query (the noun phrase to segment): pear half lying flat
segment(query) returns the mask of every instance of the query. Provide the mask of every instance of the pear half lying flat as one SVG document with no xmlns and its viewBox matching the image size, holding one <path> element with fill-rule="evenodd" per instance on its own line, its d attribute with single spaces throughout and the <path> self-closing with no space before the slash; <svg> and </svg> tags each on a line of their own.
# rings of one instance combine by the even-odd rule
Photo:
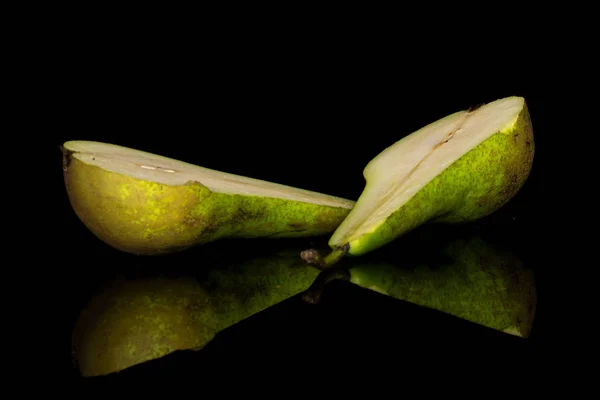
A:
<svg viewBox="0 0 600 400">
<path fill-rule="evenodd" d="M 520 189 L 530 174 L 534 155 L 534 141 L 531 120 L 524 97 L 507 97 L 484 105 L 476 109 L 456 112 L 424 127 L 403 138 L 371 160 L 364 170 L 366 186 L 354 207 L 329 240 L 329 246 L 334 250 L 324 258 L 312 249 L 302 252 L 302 258 L 321 269 L 327 268 L 339 261 L 345 255 L 361 255 L 377 249 L 422 224 L 431 222 L 456 223 L 476 220 L 492 213 L 509 201 Z"/>
<path fill-rule="evenodd" d="M 70 202 L 79 219 L 99 238 L 114 248 L 134 254 L 147 255 L 180 251 L 196 245 L 227 237 L 295 237 L 323 235 L 334 231 L 354 205 L 353 201 L 329 195 L 217 171 L 150 153 L 111 144 L 89 141 L 70 141 L 63 144 L 63 162 L 64 178 Z"/>
</svg>

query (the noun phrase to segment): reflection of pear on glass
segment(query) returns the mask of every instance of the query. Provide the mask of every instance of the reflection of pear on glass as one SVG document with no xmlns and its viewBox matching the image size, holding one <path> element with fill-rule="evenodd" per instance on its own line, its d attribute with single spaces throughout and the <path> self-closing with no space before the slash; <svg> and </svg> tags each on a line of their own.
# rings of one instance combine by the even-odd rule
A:
<svg viewBox="0 0 600 400">
<path fill-rule="evenodd" d="M 236 262 L 227 256 L 228 261 L 216 261 L 211 265 L 198 266 L 199 274 L 183 274 L 174 277 L 153 273 L 131 278 L 123 276 L 113 279 L 94 296 L 80 314 L 73 332 L 73 348 L 74 360 L 82 376 L 97 376 L 119 371 L 137 364 L 164 356 L 177 350 L 199 350 L 208 344 L 217 333 L 250 316 L 306 290 L 320 272 L 305 264 L 298 256 L 295 248 L 291 251 L 279 252 L 265 256 L 252 257 L 247 261 Z"/>
<path fill-rule="evenodd" d="M 318 302 L 325 284 L 334 279 L 348 280 L 358 286 L 418 305 L 437 310 L 503 332 L 526 338 L 530 336 L 536 307 L 536 289 L 532 270 L 526 268 L 516 256 L 509 252 L 495 248 L 478 236 L 452 241 L 443 248 L 447 261 L 429 264 L 425 262 L 405 263 L 401 261 L 393 263 L 385 260 L 353 260 L 348 269 L 334 269 L 322 272 L 304 296 L 307 301 L 314 303 Z"/>
<path fill-rule="evenodd" d="M 173 272 L 170 276 L 144 271 L 141 276 L 114 278 L 94 295 L 80 314 L 73 333 L 74 360 L 83 376 L 105 375 L 181 350 L 202 349 L 221 331 L 249 317 L 302 292 L 305 299 L 314 302 L 319 298 L 326 282 L 333 278 L 344 278 L 359 286 L 419 305 L 432 308 L 491 328 L 525 337 L 530 334 L 536 303 L 536 294 L 532 272 L 524 267 L 520 261 L 509 253 L 501 252 L 491 247 L 479 238 L 453 242 L 444 248 L 451 261 L 442 263 L 394 261 L 385 256 L 367 256 L 352 260 L 347 270 L 336 268 L 320 272 L 299 258 L 295 247 L 267 254 L 243 254 L 248 257 L 239 262 L 229 253 L 198 257 L 206 261 L 194 274 Z M 420 259 L 418 250 L 412 256 L 402 251 L 402 259 Z M 431 251 L 436 253 L 436 244 L 431 244 Z M 148 271 L 147 265 L 140 270 Z"/>
</svg>

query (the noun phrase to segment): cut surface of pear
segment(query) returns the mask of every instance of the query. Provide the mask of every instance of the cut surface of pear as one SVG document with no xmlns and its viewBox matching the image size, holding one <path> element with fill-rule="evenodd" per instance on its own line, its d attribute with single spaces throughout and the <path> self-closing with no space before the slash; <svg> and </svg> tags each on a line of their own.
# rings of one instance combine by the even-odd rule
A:
<svg viewBox="0 0 600 400">
<path fill-rule="evenodd" d="M 107 171 L 127 175 L 141 180 L 150 181 L 170 186 L 179 186 L 196 181 L 201 183 L 213 192 L 251 196 L 269 197 L 317 204 L 334 207 L 351 208 L 354 202 L 338 197 L 238 175 L 218 171 L 162 156 L 108 143 L 89 141 L 69 141 L 63 145 L 65 149 L 71 152 L 71 156 L 90 165 L 99 167 Z"/>
<path fill-rule="evenodd" d="M 473 221 L 494 212 L 512 198 L 520 189 L 528 177 L 532 167 L 534 151 L 533 130 L 525 98 L 514 96 L 493 101 L 476 109 L 456 112 L 430 124 L 410 134 L 386 149 L 369 162 L 364 171 L 366 186 L 354 207 L 330 238 L 329 244 L 333 251 L 324 259 L 310 249 L 302 254 L 306 261 L 322 267 L 331 266 L 345 255 L 360 255 L 380 247 L 401 235 L 427 222 L 442 222 L 451 223 Z"/>
<path fill-rule="evenodd" d="M 69 199 L 77 215 L 94 234 L 113 247 L 135 254 L 153 254 L 180 251 L 191 246 L 227 237 L 289 237 L 314 236 L 333 232 L 354 205 L 353 201 L 334 196 L 275 183 L 213 170 L 163 156 L 112 144 L 92 141 L 70 141 L 63 144 L 63 170 Z"/>
</svg>

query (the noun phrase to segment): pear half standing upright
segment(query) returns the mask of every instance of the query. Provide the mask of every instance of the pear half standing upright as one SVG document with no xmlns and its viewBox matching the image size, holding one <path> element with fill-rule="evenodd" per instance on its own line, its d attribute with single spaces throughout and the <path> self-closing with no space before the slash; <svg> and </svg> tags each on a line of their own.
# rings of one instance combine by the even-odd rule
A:
<svg viewBox="0 0 600 400">
<path fill-rule="evenodd" d="M 456 112 L 424 127 L 401 139 L 371 160 L 364 170 L 366 186 L 352 210 L 332 235 L 328 243 L 332 250 L 325 258 L 312 248 L 301 253 L 303 259 L 321 269 L 325 269 L 335 264 L 346 255 L 359 256 L 374 250 L 426 223 L 457 223 L 477 220 L 496 211 L 511 199 L 523 186 L 531 171 L 534 155 L 534 139 L 530 115 L 524 98 L 515 96 L 496 100 L 475 109 Z"/>
<path fill-rule="evenodd" d="M 242 237 L 298 237 L 331 234 L 353 207 L 354 201 L 279 184 L 217 171 L 162 156 L 111 144 L 89 141 L 70 141 L 63 144 L 63 166 L 66 188 L 70 202 L 79 219 L 100 239 L 111 246 L 125 252 L 142 255 L 171 253 L 223 238 Z"/>
</svg>

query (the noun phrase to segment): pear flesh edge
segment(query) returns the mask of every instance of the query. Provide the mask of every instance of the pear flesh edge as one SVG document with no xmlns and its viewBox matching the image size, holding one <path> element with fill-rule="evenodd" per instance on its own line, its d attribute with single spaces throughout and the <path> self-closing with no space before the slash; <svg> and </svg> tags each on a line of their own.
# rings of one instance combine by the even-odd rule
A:
<svg viewBox="0 0 600 400">
<path fill-rule="evenodd" d="M 531 171 L 534 153 L 534 141 L 531 120 L 524 98 L 514 96 L 497 100 L 475 109 L 456 112 L 413 132 L 386 149 L 368 163 L 364 171 L 366 186 L 353 208 L 331 237 L 328 243 L 332 250 L 326 257 L 322 257 L 313 250 L 305 250 L 301 255 L 306 261 L 322 269 L 329 268 L 346 255 L 358 256 L 372 251 L 394 240 L 400 236 L 426 223 L 457 223 L 473 221 L 495 212 L 513 197 L 523 186 Z"/>
<path fill-rule="evenodd" d="M 289 237 L 319 236 L 333 232 L 354 206 L 354 201 L 293 187 L 213 170 L 166 157 L 112 144 L 90 141 L 69 141 L 63 144 L 63 161 L 64 179 L 70 203 L 79 218 L 98 238 L 118 250 L 139 255 L 174 253 L 201 244 L 224 238 Z"/>
</svg>

